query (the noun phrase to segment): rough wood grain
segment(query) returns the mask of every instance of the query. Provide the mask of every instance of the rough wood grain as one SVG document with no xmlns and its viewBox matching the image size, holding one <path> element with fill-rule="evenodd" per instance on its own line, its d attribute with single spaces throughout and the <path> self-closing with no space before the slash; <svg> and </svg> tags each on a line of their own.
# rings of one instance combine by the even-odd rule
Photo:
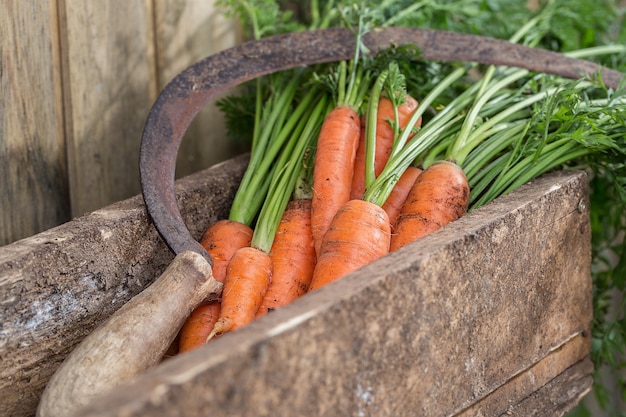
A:
<svg viewBox="0 0 626 417">
<path fill-rule="evenodd" d="M 63 139 L 62 102 L 60 91 L 59 53 L 57 38 L 56 0 L 40 1 L 2 0 L 0 4 L 0 195 L 0 246 L 53 227 L 70 219 L 69 204 L 69 191 L 65 161 L 65 145 Z"/>
<path fill-rule="evenodd" d="M 551 381 L 539 390 L 510 408 L 499 417 L 562 417 L 576 406 L 586 394 L 590 392 L 593 384 L 593 364 L 589 358 L 585 358 L 572 366 Z"/>
<path fill-rule="evenodd" d="M 150 0 L 121 0 L 104 2 L 96 0 L 60 0 L 62 18 L 61 37 L 64 71 L 66 140 L 68 145 L 68 166 L 72 213 L 75 217 L 139 193 L 140 189 L 136 167 L 139 156 L 139 142 L 147 113 L 157 95 L 156 72 L 153 33 L 152 4 Z"/>
<path fill-rule="evenodd" d="M 0 246 L 51 228 L 85 213 L 139 193 L 138 157 L 140 137 L 147 114 L 158 92 L 175 73 L 203 57 L 237 43 L 240 37 L 231 20 L 225 19 L 212 0 L 120 0 L 110 1 L 88 0 L 58 0 L 32 1 L 4 0 L 0 2 L 0 188 L 4 197 L 0 206 Z M 241 148 L 224 138 L 222 116 L 212 105 L 195 120 L 179 156 L 179 178 L 241 153 Z"/>
<path fill-rule="evenodd" d="M 558 173 L 541 178 L 450 225 L 436 233 L 410 245 L 263 318 L 204 347 L 172 359 L 120 389 L 97 400 L 79 414 L 86 416 L 244 416 L 297 415 L 301 416 L 402 415 L 454 416 L 486 397 L 575 337 L 589 330 L 591 319 L 590 236 L 586 178 L 583 173 Z M 533 393 L 520 392 L 519 402 Z"/>
<path fill-rule="evenodd" d="M 225 17 L 223 11 L 215 5 L 215 0 L 155 0 L 155 37 L 157 54 L 158 80 L 160 90 L 173 78 L 188 66 L 208 56 L 241 42 L 242 38 L 236 22 Z M 179 152 L 176 165 L 177 177 L 181 177 L 198 171 L 241 152 L 242 145 L 226 139 L 223 115 L 214 104 L 216 100 L 212 100 L 197 116 L 187 130 Z"/>
<path fill-rule="evenodd" d="M 565 342 L 529 368 L 512 377 L 504 384 L 487 396 L 453 417 L 494 416 L 509 413 L 512 409 L 520 408 L 520 398 L 524 398 L 521 402 L 532 396 L 541 397 L 538 393 L 545 386 L 564 373 L 573 365 L 587 358 L 589 354 L 591 338 L 585 333 L 580 333 Z M 565 384 L 558 388 L 569 398 L 574 397 L 573 387 Z M 582 396 L 583 391 L 588 390 L 590 386 L 586 386 L 576 394 Z M 593 370 L 593 366 L 587 374 L 588 376 Z M 533 393 L 525 398 L 528 393 Z"/>
<path fill-rule="evenodd" d="M 142 197 L 135 196 L 34 236 L 0 248 L 0 385 L 0 415 L 19 417 L 33 415 L 45 384 L 71 350 L 100 323 L 160 275 L 173 257 L 158 235 L 147 217 Z M 230 203 L 247 162 L 246 155 L 177 181 L 177 195 L 183 216 L 193 235 L 199 238 L 204 229 L 212 222 L 227 215 Z"/>
</svg>

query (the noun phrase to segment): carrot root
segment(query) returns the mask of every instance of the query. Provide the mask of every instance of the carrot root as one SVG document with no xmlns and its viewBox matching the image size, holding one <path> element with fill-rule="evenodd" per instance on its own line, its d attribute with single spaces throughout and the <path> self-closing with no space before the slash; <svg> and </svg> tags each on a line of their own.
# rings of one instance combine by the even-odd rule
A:
<svg viewBox="0 0 626 417">
<path fill-rule="evenodd" d="M 382 207 L 387 212 L 391 226 L 393 226 L 397 220 L 403 205 L 407 198 L 411 189 L 417 178 L 422 173 L 421 169 L 410 165 L 404 172 L 394 187 L 391 193 Z"/>
<path fill-rule="evenodd" d="M 309 291 L 313 291 L 381 257 L 389 252 L 391 230 L 387 213 L 378 205 L 361 200 L 351 200 L 339 210 L 334 218 L 322 244 Z"/>
<path fill-rule="evenodd" d="M 321 128 L 318 140 L 313 173 L 313 189 L 311 214 L 312 230 L 316 251 L 318 255 L 323 237 L 337 211 L 350 199 L 350 195 L 355 159 L 361 130 L 359 117 L 355 110 L 347 106 L 338 106 L 328 114 Z"/>
<path fill-rule="evenodd" d="M 210 333 L 206 336 L 205 343 L 207 343 L 215 337 L 227 332 L 234 330 L 234 325 L 233 321 L 225 317 L 220 317 L 215 323 L 213 328 Z"/>
<path fill-rule="evenodd" d="M 407 244 L 439 229 L 449 223 L 465 215 L 468 208 L 470 191 L 466 176 L 462 169 L 454 163 L 446 161 L 441 161 L 430 166 L 418 176 L 405 202 L 394 226 L 394 231 L 391 241 L 390 251 L 394 251 Z"/>
<path fill-rule="evenodd" d="M 228 266 L 222 294 L 220 316 L 207 339 L 208 340 L 219 334 L 238 329 L 249 323 L 254 319 L 270 283 L 273 271 L 272 261 L 270 255 L 258 249 L 251 247 L 245 247 L 238 250 L 233 256 Z"/>
<path fill-rule="evenodd" d="M 311 229 L 311 200 L 307 199 L 291 200 L 278 227 L 270 253 L 273 264 L 273 271 L 272 280 L 264 297 L 256 316 L 260 317 L 295 300 L 306 293 L 313 275 L 316 260 L 316 256 Z"/>
</svg>

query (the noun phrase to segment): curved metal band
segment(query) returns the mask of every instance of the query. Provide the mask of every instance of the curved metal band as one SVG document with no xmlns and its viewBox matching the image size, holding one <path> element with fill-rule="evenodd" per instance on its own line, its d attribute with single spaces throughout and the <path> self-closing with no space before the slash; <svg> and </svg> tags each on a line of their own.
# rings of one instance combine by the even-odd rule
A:
<svg viewBox="0 0 626 417">
<path fill-rule="evenodd" d="M 140 158 L 140 173 L 142 192 L 149 213 L 158 231 L 174 254 L 189 250 L 200 253 L 212 263 L 208 253 L 191 235 L 184 223 L 177 205 L 174 184 L 177 153 L 186 129 L 205 104 L 214 96 L 234 86 L 266 74 L 301 66 L 351 59 L 355 45 L 354 35 L 347 29 L 334 28 L 323 30 L 280 35 L 242 44 L 205 58 L 178 74 L 162 91 L 149 113 L 141 139 Z M 365 45 L 374 53 L 390 46 L 413 43 L 420 48 L 425 59 L 445 61 L 462 61 L 511 66 L 573 78 L 577 78 L 584 74 L 591 75 L 601 70 L 606 86 L 616 88 L 623 74 L 583 60 L 574 59 L 549 51 L 531 48 L 492 38 L 443 31 L 393 27 L 368 33 L 364 38 Z"/>
</svg>

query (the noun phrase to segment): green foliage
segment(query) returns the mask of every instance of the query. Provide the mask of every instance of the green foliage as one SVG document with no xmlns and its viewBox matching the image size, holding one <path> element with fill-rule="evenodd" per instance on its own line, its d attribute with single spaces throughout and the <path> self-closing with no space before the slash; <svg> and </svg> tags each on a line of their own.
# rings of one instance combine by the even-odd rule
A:
<svg viewBox="0 0 626 417">
<path fill-rule="evenodd" d="M 240 21 L 245 34 L 247 38 L 258 39 L 276 34 L 300 31 L 304 29 L 304 25 L 294 18 L 292 11 L 282 9 L 279 3 L 274 0 L 217 0 L 216 5 L 224 10 L 226 16 L 232 18 L 236 18 Z"/>
<path fill-rule="evenodd" d="M 253 83 L 247 83 L 239 87 L 237 94 L 232 94 L 224 97 L 217 100 L 216 105 L 224 115 L 225 125 L 228 137 L 236 142 L 245 146 L 249 146 L 254 131 L 255 109 L 255 91 Z"/>
<path fill-rule="evenodd" d="M 550 25 L 550 31 L 546 39 L 552 41 L 552 45 L 546 45 L 560 51 L 569 51 L 599 45 L 608 41 L 612 27 L 615 23 L 618 15 L 616 1 L 612 0 L 598 0 L 594 1 L 560 1 Z"/>
<path fill-rule="evenodd" d="M 403 74 L 406 91 L 413 97 L 423 97 L 442 81 L 454 68 L 458 67 L 460 63 L 431 61 L 423 59 L 420 49 L 413 44 L 404 44 L 400 45 L 394 45 L 378 53 L 367 65 L 367 70 L 374 76 L 378 75 L 393 63 L 398 67 L 400 73 Z M 464 89 L 469 85 L 467 79 L 462 79 L 452 87 L 443 92 L 431 106 L 433 108 L 439 108 L 448 104 Z M 424 114 L 423 125 L 429 120 L 433 113 Z"/>
</svg>

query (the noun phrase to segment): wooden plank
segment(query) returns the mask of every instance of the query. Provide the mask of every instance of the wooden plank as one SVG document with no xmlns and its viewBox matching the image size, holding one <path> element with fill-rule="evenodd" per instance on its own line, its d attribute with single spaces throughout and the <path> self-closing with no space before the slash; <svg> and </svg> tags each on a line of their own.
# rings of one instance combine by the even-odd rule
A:
<svg viewBox="0 0 626 417">
<path fill-rule="evenodd" d="M 514 376 L 483 399 L 473 404 L 453 417 L 490 416 L 498 416 L 502 414 L 509 413 L 514 409 L 521 409 L 520 403 L 527 401 L 529 397 L 538 397 L 540 390 L 566 371 L 573 365 L 589 357 L 591 339 L 588 334 L 579 333 L 549 353 L 543 358 L 529 368 Z M 567 393 L 568 397 L 573 397 L 572 386 L 562 386 L 561 391 Z M 579 395 L 590 387 L 586 387 L 578 392 Z M 594 371 L 592 367 L 588 375 Z"/>
<path fill-rule="evenodd" d="M 57 36 L 56 0 L 38 1 L 2 0 L 0 4 L 0 195 L 0 246 L 48 229 L 70 219 L 67 174 L 65 167 L 65 144 L 63 138 L 62 101 L 60 89 L 59 56 Z"/>
<path fill-rule="evenodd" d="M 561 417 L 570 411 L 580 402 L 583 397 L 591 391 L 593 382 L 593 364 L 589 358 L 585 358 L 568 369 L 543 387 L 514 406 L 510 407 L 501 417 Z"/>
<path fill-rule="evenodd" d="M 408 415 L 453 416 L 482 400 L 580 334 L 588 335 L 592 317 L 590 263 L 590 236 L 587 181 L 583 173 L 557 173 L 542 178 L 432 234 L 243 328 L 192 352 L 171 359 L 123 387 L 98 399 L 80 414 L 84 416 L 189 416 L 288 415 L 311 416 L 338 415 Z M 520 392 L 520 401 L 533 392 Z"/>
<path fill-rule="evenodd" d="M 158 74 L 159 89 L 162 88 L 181 71 L 190 65 L 208 56 L 241 42 L 241 36 L 237 22 L 225 17 L 223 12 L 215 4 L 215 0 L 155 0 L 155 19 Z M 179 152 L 176 167 L 177 177 L 185 176 L 241 153 L 242 145 L 226 139 L 226 132 L 222 113 L 215 106 L 216 97 L 198 115 L 187 130 Z"/>
<path fill-rule="evenodd" d="M 141 134 L 147 114 L 157 94 L 153 31 L 153 13 L 151 0 L 116 0 L 103 2 L 98 0 L 59 0 L 63 23 L 61 33 L 62 49 L 64 53 L 67 137 L 68 143 L 68 160 L 72 215 L 77 216 L 132 196 L 140 192 L 137 166 Z"/>
<path fill-rule="evenodd" d="M 331 335 L 339 336 L 337 342 L 348 343 L 346 363 L 352 369 L 367 369 L 359 376 L 364 398 L 369 398 L 368 387 L 385 375 L 385 368 L 368 368 L 387 357 L 389 369 L 399 373 L 400 381 L 394 381 L 390 387 L 405 387 L 415 367 L 449 376 L 458 382 L 469 378 L 484 387 L 484 397 L 552 351 L 567 334 L 576 334 L 588 326 L 590 295 L 587 282 L 574 282 L 588 273 L 588 242 L 587 212 L 578 215 L 574 203 L 585 198 L 584 175 L 563 173 L 546 177 L 464 219 L 413 248 L 407 254 L 394 256 L 341 281 L 341 302 L 333 303 L 334 294 L 324 291 L 305 298 L 238 333 L 222 338 L 228 344 L 208 346 L 213 357 L 210 361 L 195 353 L 173 359 L 176 371 L 159 366 L 154 383 L 164 383 L 172 401 L 182 401 L 175 387 L 169 386 L 172 377 L 183 390 L 212 379 L 206 369 L 233 355 L 244 355 L 243 380 L 273 354 L 297 357 L 305 379 L 312 363 L 323 365 L 316 377 L 342 357 L 344 346 L 333 345 Z M 70 350 L 95 326 L 162 272 L 171 257 L 148 221 L 139 195 L 31 238 L 0 248 L 0 306 L 4 320 L 0 335 L 0 415 L 31 415 L 47 380 Z M 195 237 L 213 220 L 225 215 L 236 184 L 246 161 L 241 158 L 178 181 L 179 201 L 185 219 Z M 465 339 L 455 354 L 444 352 L 446 369 L 436 369 L 438 356 L 429 351 L 409 368 L 393 354 L 406 350 L 406 340 L 418 354 L 421 346 L 429 346 L 428 334 L 441 334 L 446 347 L 450 337 Z M 400 304 L 398 316 L 388 311 L 382 315 L 395 324 L 380 323 L 363 311 L 369 300 L 380 300 L 380 293 Z M 302 337 L 311 344 L 312 337 L 329 356 L 324 358 L 304 357 L 298 352 Z M 467 266 L 470 272 L 483 268 L 474 281 L 464 284 L 450 271 Z M 504 320 L 514 326 L 513 332 L 497 339 L 486 333 Z M 520 244 L 531 252 L 517 259 L 500 261 L 504 254 L 519 250 Z M 151 381 L 136 399 L 144 412 L 142 400 L 156 388 Z M 525 282 L 513 282 L 520 269 L 530 274 Z M 474 366 L 462 357 L 469 347 L 473 348 Z M 564 252 L 577 261 L 563 265 L 559 242 Z M 409 285 L 404 292 L 392 285 L 408 280 Z M 481 351 L 480 341 L 486 339 L 493 348 Z M 460 406 L 460 411 L 480 399 L 479 395 Z M 416 305 L 415 298 L 432 299 L 431 303 Z M 331 321 L 336 332 L 319 329 Z M 495 347 L 507 357 L 491 356 Z M 539 233 L 551 233 L 551 238 L 539 240 Z M 416 331 L 426 321 L 432 321 L 429 328 Z M 226 382 L 233 370 L 222 371 Z M 444 283 L 438 283 L 437 270 L 443 275 Z M 366 331 L 357 323 L 368 320 Z M 489 363 L 490 373 L 479 372 Z M 379 278 L 369 275 L 382 269 Z M 521 328 L 531 334 L 517 335 Z M 274 390 L 266 399 L 274 401 Z M 355 379 L 345 381 L 349 388 Z M 337 382 L 329 372 L 330 382 Z M 315 331 L 308 335 L 311 324 Z"/>
<path fill-rule="evenodd" d="M 16 417 L 33 415 L 40 396 L 48 380 L 71 350 L 101 322 L 160 275 L 173 257 L 157 234 L 145 211 L 141 196 L 136 196 L 39 234 L 0 248 L 0 369 L 0 415 Z M 198 238 L 209 224 L 227 215 L 230 203 L 247 162 L 246 155 L 229 162 L 177 181 L 177 192 L 181 213 L 193 235 Z"/>
</svg>

